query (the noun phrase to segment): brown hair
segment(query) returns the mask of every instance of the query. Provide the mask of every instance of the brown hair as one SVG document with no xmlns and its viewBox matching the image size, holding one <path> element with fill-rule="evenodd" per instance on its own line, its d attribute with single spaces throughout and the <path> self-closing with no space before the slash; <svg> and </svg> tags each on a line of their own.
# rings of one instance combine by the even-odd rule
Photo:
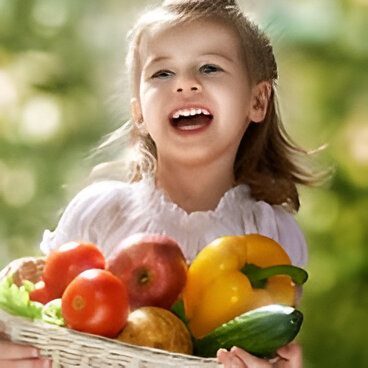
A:
<svg viewBox="0 0 368 368">
<path fill-rule="evenodd" d="M 297 211 L 299 207 L 299 197 L 296 184 L 313 185 L 318 183 L 321 179 L 321 175 L 314 174 L 307 168 L 305 157 L 309 154 L 293 142 L 286 132 L 280 119 L 275 91 L 278 74 L 277 67 L 272 47 L 268 38 L 259 28 L 244 15 L 235 0 L 165 0 L 160 7 L 155 8 L 143 14 L 129 34 L 129 48 L 126 62 L 133 97 L 138 95 L 138 82 L 141 69 L 138 50 L 142 36 L 146 30 L 153 26 L 162 24 L 167 25 L 194 21 L 200 19 L 217 19 L 226 23 L 235 29 L 239 36 L 246 65 L 252 83 L 258 83 L 262 81 L 269 81 L 272 87 L 266 115 L 262 124 L 250 124 L 241 141 L 234 164 L 234 171 L 236 183 L 244 183 L 249 185 L 253 197 L 258 200 L 263 200 L 271 204 L 284 204 L 288 209 Z M 149 135 L 141 133 L 133 122 L 129 121 L 126 126 L 125 134 L 130 134 L 137 153 L 130 161 L 131 171 L 130 181 L 136 181 L 146 174 L 151 174 L 155 171 L 157 154 L 155 143 Z M 114 139 L 110 139 L 103 146 L 110 144 Z"/>
</svg>

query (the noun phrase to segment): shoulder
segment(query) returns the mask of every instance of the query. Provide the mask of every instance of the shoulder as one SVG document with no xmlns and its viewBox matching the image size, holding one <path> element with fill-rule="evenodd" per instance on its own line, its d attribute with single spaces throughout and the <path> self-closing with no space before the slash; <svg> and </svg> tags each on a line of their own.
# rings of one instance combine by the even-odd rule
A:
<svg viewBox="0 0 368 368">
<path fill-rule="evenodd" d="M 132 189 L 131 184 L 124 182 L 112 180 L 108 180 L 106 181 L 101 181 L 93 183 L 87 186 L 78 192 L 72 199 L 67 206 L 67 210 L 73 210 L 77 209 L 82 210 L 93 205 L 103 206 L 115 201 L 120 198 L 121 199 L 128 196 Z"/>
<path fill-rule="evenodd" d="M 101 181 L 90 184 L 78 192 L 67 205 L 62 214 L 57 225 L 56 229 L 52 232 L 48 230 L 45 231 L 40 246 L 42 251 L 47 254 L 51 250 L 72 239 L 82 239 L 86 241 L 97 242 L 98 238 L 103 234 L 112 218 L 121 212 L 119 207 L 124 205 L 131 191 L 131 184 L 119 181 L 110 181 Z"/>
<path fill-rule="evenodd" d="M 78 192 L 74 198 L 79 200 L 88 199 L 99 198 L 99 197 L 111 194 L 123 194 L 130 190 L 131 184 L 125 182 L 114 180 L 107 180 L 103 181 L 98 181 L 91 184 L 85 187 Z"/>
<path fill-rule="evenodd" d="M 252 208 L 254 219 L 258 232 L 272 238 L 280 243 L 288 254 L 291 259 L 293 264 L 299 266 L 304 266 L 307 261 L 307 254 L 308 252 L 305 238 L 293 214 L 280 205 L 271 205 L 263 201 L 255 201 Z"/>
<path fill-rule="evenodd" d="M 100 216 L 101 212 L 105 212 L 120 203 L 123 203 L 125 197 L 129 197 L 130 184 L 118 181 L 108 180 L 110 181 L 101 181 L 90 184 L 78 192 L 70 201 L 64 210 L 58 225 L 74 224 L 72 225 L 78 224 L 80 226 L 84 225 L 86 226 L 94 220 L 98 216 Z"/>
<path fill-rule="evenodd" d="M 218 215 L 221 216 L 221 222 L 217 224 L 216 229 L 222 228 L 225 224 L 227 233 L 240 234 L 258 233 L 269 237 L 280 243 L 288 254 L 293 264 L 297 266 L 304 266 L 307 261 L 307 245 L 303 234 L 293 214 L 280 205 L 272 205 L 264 201 L 258 201 L 252 197 L 249 186 L 245 184 L 240 184 L 232 190 L 226 193 L 218 207 Z"/>
</svg>

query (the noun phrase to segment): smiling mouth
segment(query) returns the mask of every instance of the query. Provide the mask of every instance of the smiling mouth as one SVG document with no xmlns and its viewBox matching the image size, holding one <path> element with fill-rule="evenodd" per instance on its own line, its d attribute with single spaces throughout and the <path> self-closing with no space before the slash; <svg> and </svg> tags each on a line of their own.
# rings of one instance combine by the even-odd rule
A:
<svg viewBox="0 0 368 368">
<path fill-rule="evenodd" d="M 197 114 L 199 115 L 189 116 L 181 116 L 177 118 L 171 118 L 170 121 L 172 126 L 176 129 L 183 131 L 196 131 L 201 129 L 207 126 L 211 123 L 213 119 L 213 115 Z"/>
</svg>

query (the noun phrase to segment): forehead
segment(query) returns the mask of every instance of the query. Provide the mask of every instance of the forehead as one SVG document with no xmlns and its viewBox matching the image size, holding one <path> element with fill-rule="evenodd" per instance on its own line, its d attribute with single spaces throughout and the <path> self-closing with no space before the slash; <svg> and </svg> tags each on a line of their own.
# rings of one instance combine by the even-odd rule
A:
<svg viewBox="0 0 368 368">
<path fill-rule="evenodd" d="M 186 50 L 191 54 L 214 53 L 224 54 L 229 57 L 235 58 L 240 57 L 241 53 L 240 39 L 235 29 L 223 21 L 206 19 L 201 19 L 174 25 L 166 24 L 157 24 L 149 28 L 142 36 L 139 49 L 140 56 L 142 60 L 153 55 L 157 57 L 173 53 L 178 49 Z"/>
</svg>

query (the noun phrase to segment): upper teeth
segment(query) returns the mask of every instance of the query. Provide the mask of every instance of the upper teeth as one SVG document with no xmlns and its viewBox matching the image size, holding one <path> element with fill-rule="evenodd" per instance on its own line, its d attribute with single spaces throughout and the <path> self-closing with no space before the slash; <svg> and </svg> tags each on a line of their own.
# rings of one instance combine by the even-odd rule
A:
<svg viewBox="0 0 368 368">
<path fill-rule="evenodd" d="M 175 112 L 172 117 L 175 119 L 180 117 L 181 116 L 192 116 L 202 114 L 206 115 L 210 115 L 210 113 L 208 110 L 200 108 L 192 108 L 188 109 L 181 109 Z"/>
</svg>

